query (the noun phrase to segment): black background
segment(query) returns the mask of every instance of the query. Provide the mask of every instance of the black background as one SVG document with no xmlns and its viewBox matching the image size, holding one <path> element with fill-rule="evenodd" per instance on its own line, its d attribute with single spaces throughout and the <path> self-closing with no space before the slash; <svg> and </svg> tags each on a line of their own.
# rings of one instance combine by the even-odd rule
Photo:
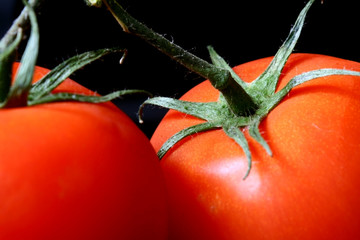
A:
<svg viewBox="0 0 360 240">
<path fill-rule="evenodd" d="M 102 94 L 108 93 L 114 90 L 140 88 L 162 96 L 179 97 L 189 89 L 203 80 L 159 52 L 141 40 L 131 35 L 125 34 L 110 13 L 104 8 L 90 8 L 81 0 L 48 0 L 43 4 L 38 17 L 41 37 L 38 65 L 52 68 L 67 58 L 85 51 L 108 47 L 120 47 L 128 49 L 128 56 L 123 65 L 118 65 L 119 55 L 109 56 L 77 72 L 71 77 L 85 86 Z M 119 0 L 124 7 L 135 17 L 153 29 L 196 55 L 208 60 L 207 45 L 211 45 L 233 66 L 249 61 L 274 55 L 286 37 L 298 14 L 307 2 L 303 0 L 288 0 L 272 1 L 264 0 L 244 1 L 224 0 L 220 1 L 196 0 Z M 357 61 L 360 61 L 359 14 L 357 0 L 326 0 L 321 5 L 320 0 L 315 2 L 307 17 L 306 24 L 295 52 L 319 53 Z M 21 1 L 0 0 L 1 35 L 22 8 Z M 139 126 L 149 137 L 166 110 L 148 107 L 145 113 L 145 123 Z M 137 123 L 136 114 L 138 107 L 145 98 L 141 96 L 131 96 L 114 102 Z M 5 9 L 13 2 L 14 6 L 12 10 Z"/>
</svg>

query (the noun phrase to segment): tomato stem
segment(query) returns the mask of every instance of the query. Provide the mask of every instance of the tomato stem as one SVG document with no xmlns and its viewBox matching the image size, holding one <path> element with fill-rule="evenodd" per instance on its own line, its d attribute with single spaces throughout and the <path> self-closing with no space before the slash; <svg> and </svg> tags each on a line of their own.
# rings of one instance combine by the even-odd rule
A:
<svg viewBox="0 0 360 240">
<path fill-rule="evenodd" d="M 206 62 L 205 66 L 215 73 L 215 79 L 209 79 L 217 89 L 217 79 L 223 79 L 225 85 L 229 86 L 229 92 L 219 91 L 222 93 L 217 102 L 190 102 L 161 97 L 157 97 L 146 100 L 140 109 L 139 116 L 141 117 L 142 110 L 145 104 L 150 104 L 172 109 L 205 120 L 205 122 L 182 130 L 175 134 L 166 141 L 157 153 L 160 159 L 177 143 L 186 137 L 203 131 L 207 131 L 216 128 L 221 128 L 227 136 L 234 140 L 243 150 L 248 160 L 248 169 L 245 174 L 244 179 L 249 175 L 252 164 L 252 155 L 246 138 L 241 128 L 246 128 L 253 139 L 259 143 L 270 156 L 272 156 L 272 151 L 270 147 L 261 135 L 259 128 L 261 122 L 280 102 L 294 87 L 308 81 L 321 77 L 336 75 L 347 75 L 360 76 L 360 72 L 353 71 L 342 69 L 320 69 L 304 73 L 294 77 L 284 88 L 276 92 L 276 88 L 283 69 L 299 38 L 302 30 L 307 13 L 315 0 L 309 0 L 300 13 L 286 40 L 280 48 L 267 68 L 257 79 L 250 83 L 244 82 L 232 69 L 221 56 L 218 55 L 212 47 L 208 47 L 213 65 Z M 122 26 L 124 30 L 130 32 L 134 31 L 136 35 L 139 35 L 147 40 L 147 34 L 152 34 L 150 40 L 155 42 L 155 44 L 161 45 L 163 41 L 169 45 L 170 56 L 171 56 L 174 43 L 167 43 L 163 38 L 150 31 L 143 34 L 144 29 L 148 31 L 143 25 L 138 25 L 137 21 L 127 14 L 115 0 L 103 0 L 107 3 L 110 10 Z M 175 53 L 180 55 L 180 62 L 187 56 L 186 64 L 190 64 L 189 70 L 193 70 L 194 66 L 202 68 L 196 64 L 205 62 L 197 58 L 191 54 L 183 52 L 180 47 L 176 46 Z M 247 109 L 248 112 L 242 112 L 242 114 L 235 114 L 233 104 L 243 104 L 243 96 L 248 96 L 251 100 L 251 104 L 246 108 L 242 107 L 242 110 Z M 216 75 L 218 69 L 225 71 L 231 76 L 227 80 Z M 236 102 L 232 102 L 227 99 L 230 97 L 236 98 Z M 140 34 L 136 33 L 141 29 Z M 201 76 L 209 77 L 206 74 Z M 195 68 L 195 72 L 199 71 Z M 245 99 L 245 102 L 250 102 Z M 226 81 L 229 79 L 233 81 Z"/>
<path fill-rule="evenodd" d="M 247 115 L 254 112 L 257 107 L 253 100 L 245 90 L 235 80 L 228 70 L 210 63 L 196 56 L 170 41 L 141 23 L 126 12 L 122 6 L 115 0 L 103 0 L 103 1 L 125 32 L 131 33 L 140 37 L 155 47 L 159 50 L 172 58 L 179 63 L 183 65 L 190 70 L 209 80 L 215 88 L 219 90 L 224 96 L 230 108 L 234 114 L 240 116 Z"/>
<path fill-rule="evenodd" d="M 0 85 L 0 103 L 4 102 L 6 99 L 8 95 L 10 89 L 12 77 L 12 65 L 14 61 L 15 57 L 16 50 L 21 41 L 23 35 L 21 27 L 20 29 L 19 27 L 16 39 L 2 52 L 0 54 L 0 80 L 1 78 Z"/>
<path fill-rule="evenodd" d="M 7 100 L 3 103 L 6 104 L 2 107 L 26 106 L 27 102 L 28 95 L 31 88 L 33 74 L 38 54 L 39 42 L 39 30 L 35 13 L 32 7 L 24 0 L 23 1 L 25 5 L 28 10 L 29 17 L 31 24 L 31 32 L 29 40 L 24 53 L 21 60 L 22 64 L 17 72 L 15 82 L 13 86 L 11 86 Z"/>
<path fill-rule="evenodd" d="M 20 29 L 25 29 L 29 27 L 30 25 L 29 15 L 28 11 L 29 11 L 27 7 L 24 7 L 24 8 L 20 14 L 13 23 L 10 28 L 3 37 L 0 41 L 0 53 L 1 53 L 7 50 L 5 49 L 12 44 L 12 43 L 16 38 Z M 28 0 L 28 5 L 34 9 L 36 9 L 40 7 L 40 5 L 46 0 Z"/>
<path fill-rule="evenodd" d="M 18 16 L 9 29 L 0 41 L 0 102 L 2 105 L 8 96 L 10 90 L 12 75 L 12 64 L 15 59 L 16 53 L 17 48 L 23 38 L 23 34 L 24 30 L 30 26 L 30 15 L 29 11 L 33 8 L 38 8 L 43 1 L 44 0 L 29 0 L 28 4 L 25 2 L 29 7 L 25 6 L 20 15 Z"/>
</svg>

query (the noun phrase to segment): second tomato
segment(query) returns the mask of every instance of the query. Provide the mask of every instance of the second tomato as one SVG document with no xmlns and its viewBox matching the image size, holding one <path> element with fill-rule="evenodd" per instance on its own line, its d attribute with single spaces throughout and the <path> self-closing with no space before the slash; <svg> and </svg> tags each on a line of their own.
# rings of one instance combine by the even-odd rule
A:
<svg viewBox="0 0 360 240">
<path fill-rule="evenodd" d="M 351 76 L 332 76 L 313 80 L 295 88 L 289 94 L 261 123 L 260 130 L 273 152 L 273 157 L 269 156 L 262 147 L 249 136 L 246 129 L 243 129 L 248 140 L 253 158 L 253 166 L 248 177 L 243 179 L 248 167 L 248 163 L 243 150 L 220 129 L 201 133 L 190 136 L 176 144 L 163 158 L 161 164 L 166 180 L 169 193 L 170 209 L 170 239 L 197 239 L 248 240 L 311 239 L 360 239 L 360 94 L 360 78 Z M 320 55 L 304 54 L 295 54 L 290 57 L 283 71 L 278 88 L 281 89 L 291 78 L 304 72 L 324 68 L 346 69 L 360 71 L 360 63 Z M 171 110 L 162 121 L 150 141 L 157 151 L 161 145 L 174 134 L 183 129 L 202 122 L 202 120 Z M 218 101 L 219 93 L 207 80 L 183 95 L 182 100 L 200 102 Z M 266 58 L 238 66 L 234 70 L 243 79 L 249 82 L 261 75 L 272 59 Z"/>
</svg>

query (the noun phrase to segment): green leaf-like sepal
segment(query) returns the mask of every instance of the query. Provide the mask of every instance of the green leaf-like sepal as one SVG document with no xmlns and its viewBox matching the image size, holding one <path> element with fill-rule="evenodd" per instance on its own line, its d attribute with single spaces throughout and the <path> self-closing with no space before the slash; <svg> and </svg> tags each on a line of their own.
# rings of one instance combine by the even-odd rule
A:
<svg viewBox="0 0 360 240">
<path fill-rule="evenodd" d="M 258 121 L 254 121 L 249 127 L 249 132 L 250 136 L 258 142 L 266 151 L 271 157 L 272 155 L 272 151 L 270 147 L 266 141 L 262 136 L 259 130 L 260 120 L 256 120 Z"/>
<path fill-rule="evenodd" d="M 77 94 L 64 92 L 54 94 L 50 94 L 46 95 L 41 98 L 38 98 L 33 100 L 29 100 L 28 103 L 29 106 L 53 102 L 72 101 L 81 102 L 94 103 L 98 103 L 107 102 L 126 95 L 137 94 L 139 93 L 144 94 L 150 96 L 152 95 L 148 92 L 143 90 L 139 90 L 133 89 L 135 90 L 124 90 L 116 91 L 106 95 L 101 96 Z"/>
<path fill-rule="evenodd" d="M 32 86 L 29 93 L 29 101 L 35 101 L 49 94 L 60 84 L 67 78 L 76 71 L 89 64 L 96 60 L 97 60 L 111 53 L 118 52 L 124 52 L 127 50 L 120 49 L 114 48 L 116 49 L 102 49 L 93 51 L 89 51 L 73 57 L 67 60 L 60 64 Z"/>
<path fill-rule="evenodd" d="M 249 175 L 252 165 L 252 157 L 247 140 L 244 135 L 242 131 L 238 127 L 234 125 L 229 125 L 231 126 L 223 126 L 223 128 L 224 132 L 238 144 L 240 145 L 240 146 L 243 150 L 247 158 L 248 162 L 248 168 L 245 174 L 244 179 Z"/>
<path fill-rule="evenodd" d="M 157 154 L 160 159 L 172 148 L 175 144 L 188 136 L 194 135 L 194 134 L 206 131 L 213 129 L 218 128 L 218 127 L 209 122 L 204 123 L 192 126 L 188 128 L 182 130 L 175 134 L 164 143 L 160 149 Z"/>
<path fill-rule="evenodd" d="M 246 91 L 248 87 L 248 83 L 247 83 L 240 78 L 227 63 L 214 49 L 212 46 L 208 46 L 208 48 L 209 54 L 213 64 L 218 67 L 221 68 L 225 69 L 230 72 L 231 75 L 236 82 Z"/>
<path fill-rule="evenodd" d="M 151 96 L 149 92 L 142 90 L 122 90 L 113 92 L 103 96 L 98 96 L 94 95 L 92 96 L 63 92 L 54 94 L 51 92 L 72 74 L 76 71 L 96 60 L 97 60 L 111 53 L 118 52 L 124 52 L 122 59 L 126 53 L 126 50 L 117 48 L 109 49 L 106 48 L 98 50 L 85 52 L 85 53 L 75 56 L 65 61 L 56 67 L 37 82 L 33 84 L 30 90 L 27 105 L 34 105 L 53 102 L 70 101 L 96 103 L 107 102 L 126 95 L 139 93 Z"/>
<path fill-rule="evenodd" d="M 296 21 L 287 38 L 274 57 L 272 61 L 268 67 L 257 79 L 252 82 L 250 87 L 253 93 L 261 93 L 265 98 L 272 95 L 275 91 L 281 72 L 294 48 L 300 36 L 304 23 L 307 13 L 315 0 L 310 0 L 303 9 L 299 15 Z"/>
<path fill-rule="evenodd" d="M 314 79 L 323 77 L 339 75 L 358 76 L 360 76 L 360 72 L 348 70 L 340 69 L 318 69 L 320 70 L 315 70 L 307 72 L 304 73 L 296 76 L 289 81 L 286 86 L 279 91 L 275 94 L 272 95 L 264 105 L 263 109 L 264 111 L 264 115 L 271 111 L 274 107 L 276 107 L 279 102 L 295 87 L 304 83 L 308 81 L 314 80 Z"/>
<path fill-rule="evenodd" d="M 195 102 L 191 102 L 183 101 L 171 98 L 163 97 L 155 97 L 146 100 L 140 108 L 139 113 L 139 121 L 142 122 L 142 110 L 146 104 L 150 104 L 162 107 L 168 108 L 200 118 L 205 120 L 214 122 L 213 117 L 219 115 L 218 103 L 214 102 L 206 103 Z"/>
</svg>

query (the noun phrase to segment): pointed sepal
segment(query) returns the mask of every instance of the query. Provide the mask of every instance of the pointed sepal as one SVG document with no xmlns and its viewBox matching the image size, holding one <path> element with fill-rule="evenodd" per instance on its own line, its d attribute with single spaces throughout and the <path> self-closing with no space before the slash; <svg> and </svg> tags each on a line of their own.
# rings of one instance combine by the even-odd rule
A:
<svg viewBox="0 0 360 240">
<path fill-rule="evenodd" d="M 179 100 L 171 98 L 163 97 L 152 97 L 154 98 L 147 99 L 141 106 L 139 110 L 139 122 L 142 123 L 142 113 L 145 105 L 149 104 L 171 109 L 202 119 L 210 121 L 213 121 L 214 117 L 218 115 L 220 110 L 218 107 L 216 102 L 203 103 L 197 102 L 191 102 Z"/>
<path fill-rule="evenodd" d="M 208 50 L 213 64 L 218 67 L 226 70 L 229 71 L 234 80 L 246 91 L 248 84 L 240 78 L 241 77 L 237 75 L 229 65 L 215 50 L 212 46 L 208 46 Z"/>
<path fill-rule="evenodd" d="M 33 100 L 29 100 L 28 103 L 29 106 L 41 104 L 54 102 L 73 101 L 78 102 L 97 103 L 101 103 L 111 101 L 117 98 L 118 98 L 122 97 L 126 95 L 137 94 L 144 94 L 150 96 L 152 95 L 149 92 L 141 90 L 137 90 L 135 89 L 133 90 L 122 90 L 113 92 L 109 94 L 100 96 L 98 95 L 86 95 L 64 92 L 52 94 L 48 94 L 42 97 L 43 98 L 38 98 Z"/>
<path fill-rule="evenodd" d="M 232 126 L 223 126 L 223 129 L 227 136 L 234 140 L 236 143 L 240 145 L 244 152 L 248 162 L 248 167 L 243 179 L 246 179 L 248 176 L 251 170 L 252 166 L 252 157 L 248 143 L 247 139 L 246 139 L 244 134 L 239 128 L 239 127 L 231 125 Z"/>
<path fill-rule="evenodd" d="M 277 106 L 284 97 L 295 87 L 304 83 L 315 79 L 318 78 L 330 76 L 341 75 L 356 76 L 360 76 L 360 72 L 348 70 L 340 69 L 318 69 L 320 70 L 315 70 L 307 72 L 304 73 L 296 76 L 290 80 L 284 88 L 283 88 L 270 98 L 268 99 L 267 103 L 264 108 L 266 113 L 270 111 Z"/>
<path fill-rule="evenodd" d="M 260 120 L 260 119 L 258 120 L 253 122 L 249 127 L 249 132 L 250 136 L 258 142 L 264 148 L 268 155 L 273 156 L 272 151 L 270 147 L 266 141 L 262 136 L 259 130 Z"/>
<path fill-rule="evenodd" d="M 267 69 L 255 80 L 251 84 L 251 91 L 253 96 L 255 95 L 259 98 L 264 98 L 259 101 L 265 101 L 267 97 L 272 96 L 275 92 L 276 88 L 281 72 L 294 48 L 300 36 L 305 20 L 305 18 L 311 6 L 315 0 L 310 0 L 303 9 L 299 15 L 296 21 L 287 38 L 274 57 Z M 257 93 L 261 93 L 261 95 L 257 95 Z"/>
<path fill-rule="evenodd" d="M 40 80 L 32 85 L 29 94 L 29 101 L 36 101 L 41 98 L 49 94 L 59 85 L 72 74 L 76 71 L 93 62 L 111 53 L 120 52 L 127 52 L 123 49 L 116 49 L 118 48 L 111 49 L 105 48 L 107 49 L 102 49 L 93 51 L 89 51 L 70 58 L 57 66 Z"/>
<path fill-rule="evenodd" d="M 177 143 L 188 136 L 194 135 L 195 134 L 213 129 L 218 128 L 218 127 L 209 122 L 204 123 L 192 126 L 188 128 L 182 130 L 175 134 L 164 143 L 160 149 L 157 154 L 160 160 L 161 159 L 162 159 L 167 152 Z"/>
</svg>

